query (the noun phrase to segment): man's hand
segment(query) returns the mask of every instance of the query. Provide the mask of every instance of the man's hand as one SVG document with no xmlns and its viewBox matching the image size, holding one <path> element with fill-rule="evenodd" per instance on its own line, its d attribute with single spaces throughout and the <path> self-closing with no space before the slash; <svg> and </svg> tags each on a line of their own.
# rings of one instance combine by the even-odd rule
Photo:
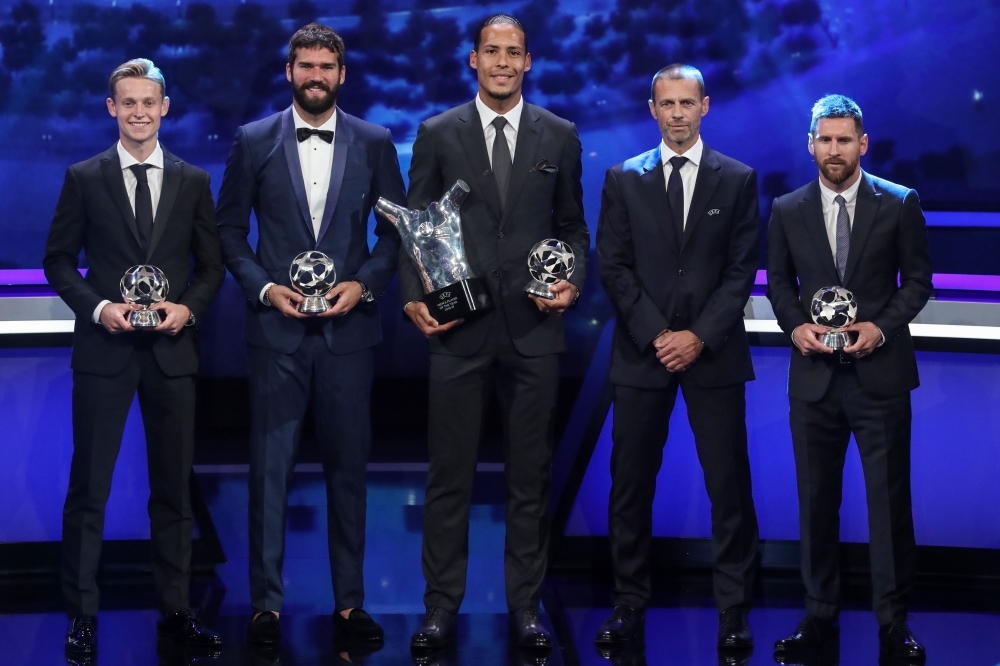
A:
<svg viewBox="0 0 1000 666">
<path fill-rule="evenodd" d="M 791 336 L 792 341 L 802 354 L 806 356 L 816 353 L 822 353 L 829 354 L 833 353 L 833 349 L 823 344 L 821 340 L 823 335 L 832 329 L 831 327 L 814 324 L 806 323 L 800 325 L 794 329 Z"/>
<path fill-rule="evenodd" d="M 671 372 L 679 372 L 687 370 L 696 360 L 704 347 L 704 343 L 691 331 L 685 330 L 674 332 L 668 330 L 654 340 L 654 346 L 657 350 L 656 354 L 661 363 Z"/>
<path fill-rule="evenodd" d="M 356 281 L 345 281 L 337 284 L 324 296 L 330 305 L 329 309 L 318 316 L 322 317 L 328 317 L 345 315 L 353 309 L 360 300 L 363 293 L 360 283 Z M 336 303 L 333 303 L 333 299 L 337 299 Z"/>
<path fill-rule="evenodd" d="M 186 305 L 166 301 L 162 301 L 154 305 L 149 309 L 160 312 L 161 323 L 152 330 L 173 336 L 179 333 L 189 321 L 191 314 L 190 310 Z"/>
<path fill-rule="evenodd" d="M 572 304 L 578 291 L 577 287 L 568 281 L 562 280 L 550 286 L 550 291 L 557 296 L 555 299 L 547 299 L 529 293 L 529 297 L 533 300 L 540 311 L 549 314 L 559 316 Z"/>
<path fill-rule="evenodd" d="M 267 296 L 273 306 L 287 317 L 298 318 L 306 318 L 310 316 L 297 311 L 297 307 L 304 301 L 304 297 L 300 293 L 282 285 L 274 284 L 267 292 Z"/>
<path fill-rule="evenodd" d="M 116 335 L 125 332 L 129 332 L 134 330 L 128 320 L 132 310 L 129 304 L 121 303 L 108 303 L 102 309 L 99 316 L 99 320 L 102 326 L 112 335 Z"/>
<path fill-rule="evenodd" d="M 432 336 L 448 331 L 462 323 L 465 320 L 459 319 L 443 324 L 439 324 L 430 314 L 426 304 L 420 301 L 414 301 L 405 306 L 404 311 L 411 320 L 424 335 L 429 338 Z"/>
<path fill-rule="evenodd" d="M 844 347 L 842 351 L 857 358 L 861 358 L 872 353 L 882 341 L 882 334 L 879 328 L 873 322 L 856 322 L 840 329 L 847 333 L 857 333 L 858 337 L 855 342 Z"/>
</svg>

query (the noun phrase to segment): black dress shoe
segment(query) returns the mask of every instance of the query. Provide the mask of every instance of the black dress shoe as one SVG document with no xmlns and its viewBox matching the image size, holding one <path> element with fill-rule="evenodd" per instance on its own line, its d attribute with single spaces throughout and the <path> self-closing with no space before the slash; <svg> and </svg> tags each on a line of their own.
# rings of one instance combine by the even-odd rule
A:
<svg viewBox="0 0 1000 666">
<path fill-rule="evenodd" d="M 92 615 L 83 615 L 72 618 L 65 638 L 65 650 L 74 655 L 90 655 L 97 652 L 97 617 Z"/>
<path fill-rule="evenodd" d="M 718 647 L 723 649 L 744 650 L 753 648 L 753 635 L 750 629 L 747 618 L 749 610 L 746 606 L 736 605 L 728 608 L 720 614 L 718 637 Z"/>
<path fill-rule="evenodd" d="M 617 605 L 609 619 L 600 626 L 595 637 L 595 642 L 599 644 L 614 644 L 621 643 L 634 639 L 645 627 L 645 608 L 635 608 L 625 605 Z"/>
<path fill-rule="evenodd" d="M 456 631 L 456 616 L 442 608 L 434 607 L 428 609 L 423 620 L 411 638 L 411 648 L 417 649 L 440 648 L 454 640 Z"/>
<path fill-rule="evenodd" d="M 826 651 L 839 648 L 839 640 L 840 630 L 838 620 L 822 618 L 808 613 L 797 627 L 793 634 L 774 643 L 774 653 L 801 654 L 807 654 Z"/>
<path fill-rule="evenodd" d="M 192 647 L 213 648 L 219 648 L 222 644 L 221 636 L 204 626 L 188 609 L 179 609 L 164 615 L 157 623 L 157 638 L 167 639 L 171 638 L 175 641 Z"/>
<path fill-rule="evenodd" d="M 542 623 L 539 614 L 538 608 L 534 606 L 529 606 L 511 613 L 509 618 L 512 630 L 516 636 L 517 646 L 528 648 L 549 650 L 552 646 L 551 636 Z"/>
<path fill-rule="evenodd" d="M 335 612 L 333 616 L 335 628 L 339 631 L 344 638 L 361 642 L 377 644 L 384 642 L 384 630 L 368 613 L 360 608 L 353 608 L 346 619 L 340 612 Z"/>
<path fill-rule="evenodd" d="M 281 636 L 281 632 L 278 614 L 272 611 L 264 611 L 252 618 L 249 624 L 247 632 L 248 641 L 252 644 L 266 646 L 274 646 L 280 643 Z"/>
<path fill-rule="evenodd" d="M 879 631 L 880 647 L 881 656 L 890 657 L 910 663 L 923 663 L 926 659 L 925 648 L 914 636 L 903 618 L 889 624 L 881 626 Z"/>
</svg>

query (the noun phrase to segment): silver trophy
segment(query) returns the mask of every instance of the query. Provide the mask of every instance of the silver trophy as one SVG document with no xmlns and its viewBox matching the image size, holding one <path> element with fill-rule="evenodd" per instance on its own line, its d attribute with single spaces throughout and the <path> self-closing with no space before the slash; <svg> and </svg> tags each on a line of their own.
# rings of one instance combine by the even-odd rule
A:
<svg viewBox="0 0 1000 666">
<path fill-rule="evenodd" d="M 406 209 L 383 198 L 377 201 L 375 209 L 398 229 L 405 250 L 417 269 L 425 294 L 423 300 L 433 317 L 441 324 L 493 308 L 487 283 L 484 279 L 473 276 L 464 249 L 460 210 L 461 205 L 470 190 L 464 180 L 457 180 L 454 185 L 424 211 Z"/>
<path fill-rule="evenodd" d="M 308 251 L 299 254 L 293 260 L 289 269 L 289 275 L 292 283 L 305 297 L 303 301 L 297 308 L 300 313 L 314 315 L 329 310 L 329 304 L 325 296 L 336 283 L 336 273 L 333 261 L 324 252 L 314 251 Z"/>
<path fill-rule="evenodd" d="M 811 305 L 811 315 L 814 322 L 819 325 L 833 327 L 822 337 L 822 343 L 829 348 L 838 350 L 850 344 L 849 335 L 840 329 L 849 325 L 856 319 L 858 307 L 853 293 L 842 287 L 832 286 L 821 288 L 814 294 Z"/>
<path fill-rule="evenodd" d="M 535 245 L 528 257 L 528 269 L 533 279 L 524 290 L 529 293 L 552 301 L 557 295 L 551 292 L 551 286 L 572 276 L 575 268 L 575 257 L 572 247 L 568 244 L 556 239 L 545 239 Z"/>
<path fill-rule="evenodd" d="M 129 317 L 130 325 L 138 329 L 154 328 L 160 324 L 161 320 L 158 312 L 148 309 L 152 305 L 165 300 L 169 290 L 169 283 L 167 277 L 159 268 L 149 265 L 139 265 L 129 268 L 120 281 L 120 289 L 124 298 L 128 303 L 142 307 L 132 311 Z"/>
</svg>

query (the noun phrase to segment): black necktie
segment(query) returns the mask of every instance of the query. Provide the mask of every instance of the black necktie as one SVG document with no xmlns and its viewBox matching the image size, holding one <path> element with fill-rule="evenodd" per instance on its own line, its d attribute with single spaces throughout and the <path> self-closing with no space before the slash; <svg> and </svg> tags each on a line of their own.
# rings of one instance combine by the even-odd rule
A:
<svg viewBox="0 0 1000 666">
<path fill-rule="evenodd" d="M 147 170 L 152 166 L 147 164 L 135 164 L 128 167 L 136 178 L 135 203 L 135 216 L 142 249 L 146 252 L 153 232 L 153 213 L 152 200 L 147 177 Z"/>
<path fill-rule="evenodd" d="M 302 142 L 306 140 L 311 136 L 315 135 L 325 142 L 329 144 L 333 142 L 334 135 L 333 131 L 301 127 L 296 129 L 296 135 L 298 142 Z"/>
<path fill-rule="evenodd" d="M 678 242 L 682 239 L 684 231 L 684 195 L 683 182 L 680 173 L 681 169 L 688 160 L 688 158 L 680 156 L 674 156 L 669 161 L 672 167 L 667 186 L 667 191 L 669 203 L 675 231 Z"/>
<path fill-rule="evenodd" d="M 507 121 L 503 116 L 497 116 L 491 123 L 496 131 L 492 151 L 492 166 L 499 192 L 502 206 L 505 207 L 509 179 L 512 168 L 512 158 L 504 131 Z"/>
</svg>

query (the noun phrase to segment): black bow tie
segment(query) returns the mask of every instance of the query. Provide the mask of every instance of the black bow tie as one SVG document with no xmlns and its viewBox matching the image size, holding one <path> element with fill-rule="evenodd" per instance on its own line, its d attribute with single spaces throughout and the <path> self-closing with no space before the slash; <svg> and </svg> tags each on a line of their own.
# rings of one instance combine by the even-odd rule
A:
<svg viewBox="0 0 1000 666">
<path fill-rule="evenodd" d="M 301 127 L 296 129 L 296 136 L 298 141 L 302 142 L 314 135 L 329 144 L 333 143 L 334 131 L 316 129 Z"/>
</svg>

